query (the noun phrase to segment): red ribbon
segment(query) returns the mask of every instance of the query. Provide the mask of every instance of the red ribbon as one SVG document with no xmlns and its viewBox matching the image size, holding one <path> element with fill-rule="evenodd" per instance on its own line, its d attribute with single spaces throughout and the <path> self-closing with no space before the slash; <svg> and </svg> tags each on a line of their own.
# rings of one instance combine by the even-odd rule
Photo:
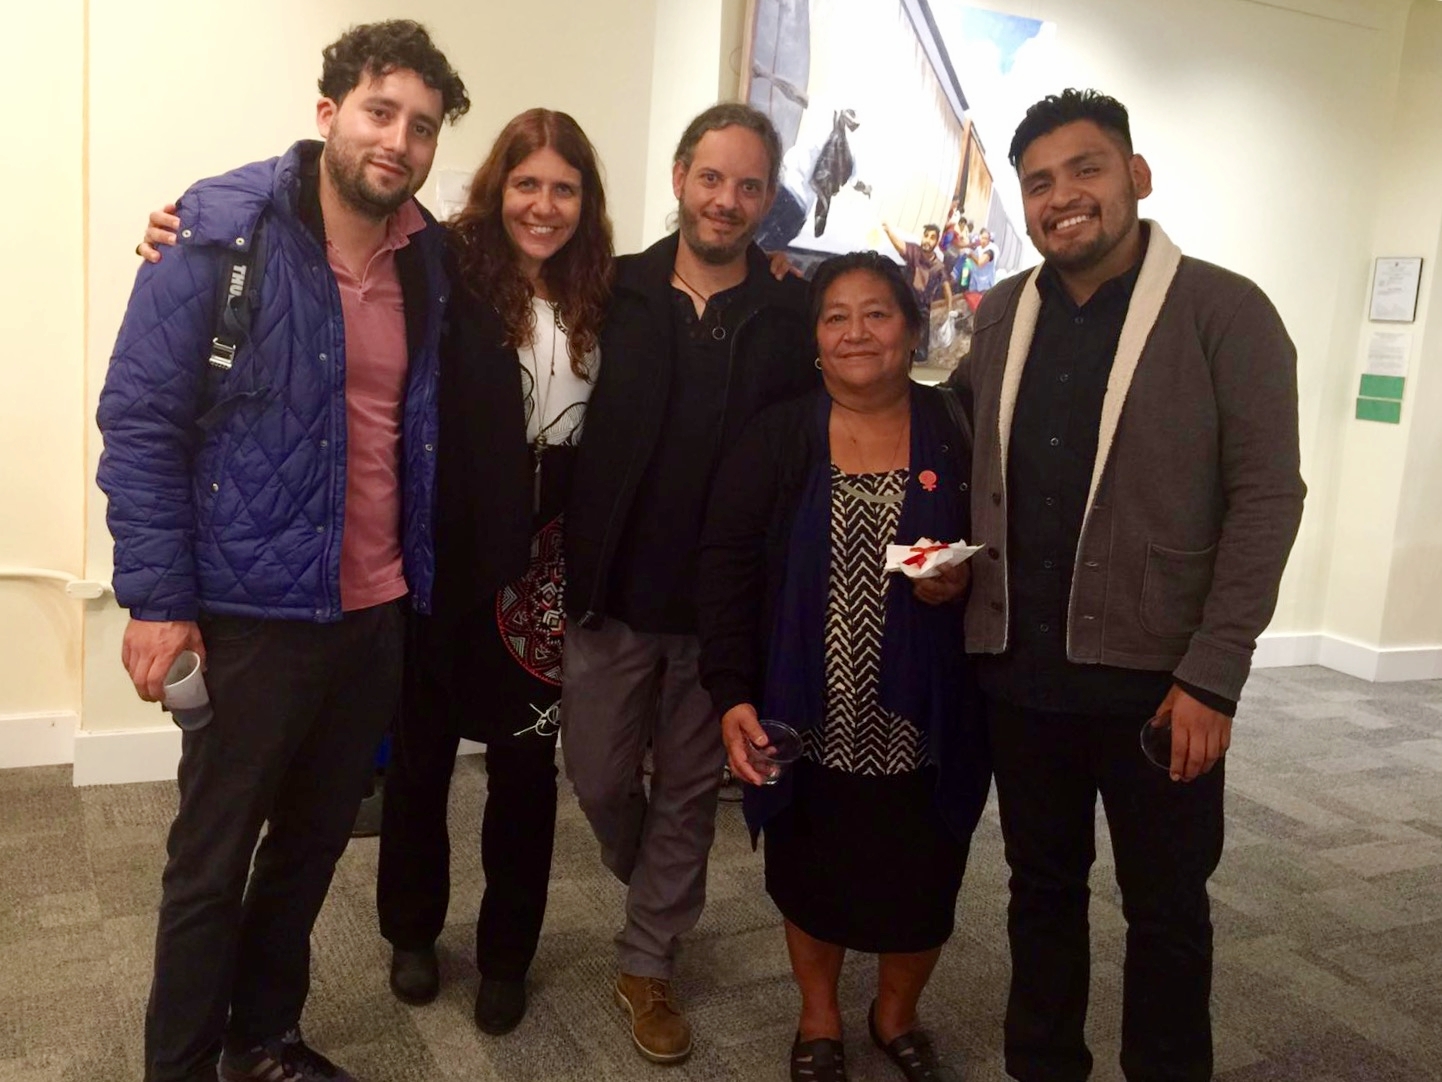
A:
<svg viewBox="0 0 1442 1082">
<path fill-rule="evenodd" d="M 902 561 L 905 566 L 921 566 L 930 554 L 944 550 L 951 546 L 943 544 L 937 544 L 923 547 L 912 546 L 913 555 Z"/>
</svg>

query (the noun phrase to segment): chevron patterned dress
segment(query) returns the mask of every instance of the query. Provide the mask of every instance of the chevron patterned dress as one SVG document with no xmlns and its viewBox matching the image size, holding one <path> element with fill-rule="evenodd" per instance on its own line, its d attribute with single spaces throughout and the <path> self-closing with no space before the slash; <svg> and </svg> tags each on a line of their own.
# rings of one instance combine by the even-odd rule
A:
<svg viewBox="0 0 1442 1082">
<path fill-rule="evenodd" d="M 831 567 L 825 627 L 826 717 L 822 728 L 806 732 L 806 756 L 824 766 L 856 774 L 881 775 L 912 772 L 927 761 L 924 737 L 914 724 L 884 709 L 877 699 L 888 574 L 883 570 L 885 545 L 894 539 L 909 471 L 847 475 L 832 464 Z"/>
<path fill-rule="evenodd" d="M 895 537 L 909 471 L 848 475 L 832 466 L 831 565 L 825 624 L 826 714 L 822 726 L 805 732 L 805 754 L 792 774 L 793 798 L 765 827 L 766 889 L 785 918 L 814 938 L 860 951 L 905 953 L 933 949 L 950 937 L 967 848 L 950 834 L 935 807 L 936 770 L 929 764 L 924 736 L 911 722 L 883 709 L 878 701 L 882 635 L 888 579 L 884 570 L 884 546 Z"/>
</svg>

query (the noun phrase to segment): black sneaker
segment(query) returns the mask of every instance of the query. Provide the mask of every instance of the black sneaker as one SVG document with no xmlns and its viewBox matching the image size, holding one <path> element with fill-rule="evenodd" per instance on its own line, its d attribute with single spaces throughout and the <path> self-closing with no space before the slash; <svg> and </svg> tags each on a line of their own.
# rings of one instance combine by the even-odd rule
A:
<svg viewBox="0 0 1442 1082">
<path fill-rule="evenodd" d="M 354 1077 L 305 1044 L 298 1029 L 292 1029 L 279 1037 L 268 1039 L 242 1053 L 223 1052 L 219 1066 L 219 1078 L 225 1082 L 359 1082 Z"/>
</svg>

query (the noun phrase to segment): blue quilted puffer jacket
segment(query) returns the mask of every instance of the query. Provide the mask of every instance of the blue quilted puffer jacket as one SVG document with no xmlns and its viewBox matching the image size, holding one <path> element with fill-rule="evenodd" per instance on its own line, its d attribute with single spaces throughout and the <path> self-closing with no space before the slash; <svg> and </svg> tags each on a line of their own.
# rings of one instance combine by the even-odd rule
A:
<svg viewBox="0 0 1442 1082">
<path fill-rule="evenodd" d="M 283 156 L 197 183 L 181 199 L 178 212 L 184 227 L 180 246 L 139 271 L 100 398 L 97 419 L 105 440 L 96 480 L 109 498 L 107 520 L 115 541 L 114 586 L 118 602 L 140 620 L 194 620 L 199 612 L 327 622 L 341 619 L 340 572 L 346 465 L 345 339 L 340 295 L 323 249 L 298 216 L 302 161 L 320 149 L 315 142 L 296 144 Z M 412 341 L 403 424 L 403 537 L 405 574 L 415 608 L 428 613 L 435 566 L 431 539 L 437 430 L 438 344 L 448 285 L 442 266 L 444 235 L 428 214 L 428 228 L 411 237 L 425 272 L 425 317 L 419 347 Z M 217 378 L 208 364 L 223 277 L 236 247 L 250 245 L 263 213 L 261 301 L 250 334 L 229 372 Z"/>
</svg>

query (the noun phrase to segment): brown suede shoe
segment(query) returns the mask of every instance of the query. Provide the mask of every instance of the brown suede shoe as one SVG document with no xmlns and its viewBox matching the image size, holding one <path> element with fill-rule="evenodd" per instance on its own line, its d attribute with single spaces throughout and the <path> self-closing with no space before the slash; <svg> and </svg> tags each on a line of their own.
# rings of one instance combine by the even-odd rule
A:
<svg viewBox="0 0 1442 1082">
<path fill-rule="evenodd" d="M 670 981 L 620 973 L 614 989 L 617 1004 L 631 1013 L 633 1041 L 641 1054 L 655 1063 L 677 1063 L 690 1055 L 692 1044 L 690 1026 L 675 999 Z"/>
</svg>

